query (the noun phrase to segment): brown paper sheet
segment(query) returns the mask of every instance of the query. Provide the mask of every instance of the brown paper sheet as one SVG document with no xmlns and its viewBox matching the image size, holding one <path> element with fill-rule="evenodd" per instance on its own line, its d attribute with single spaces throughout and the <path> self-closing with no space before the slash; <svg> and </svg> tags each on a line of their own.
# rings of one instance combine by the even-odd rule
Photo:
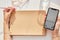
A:
<svg viewBox="0 0 60 40">
<path fill-rule="evenodd" d="M 38 10 L 40 11 L 36 10 L 38 11 L 34 11 L 30 10 L 32 11 L 16 11 L 16 13 L 15 13 L 11 16 L 10 23 L 10 35 L 45 35 L 45 29 L 43 28 L 44 26 L 43 27 L 44 22 L 44 18 L 45 19 L 43 14 L 45 14 L 47 13 L 43 10 Z"/>
</svg>

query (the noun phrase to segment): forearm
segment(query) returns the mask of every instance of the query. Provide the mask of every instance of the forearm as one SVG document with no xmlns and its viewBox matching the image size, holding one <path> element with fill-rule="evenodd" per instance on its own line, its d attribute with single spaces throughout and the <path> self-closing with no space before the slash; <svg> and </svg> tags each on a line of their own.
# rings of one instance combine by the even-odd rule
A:
<svg viewBox="0 0 60 40">
<path fill-rule="evenodd" d="M 9 29 L 9 26 L 7 22 L 4 22 L 4 40 L 11 40 Z"/>
<path fill-rule="evenodd" d="M 11 40 L 9 28 L 9 23 L 8 23 L 10 19 L 11 13 L 15 11 L 15 8 L 9 7 L 7 8 L 5 8 L 3 12 L 4 12 L 4 40 Z"/>
</svg>

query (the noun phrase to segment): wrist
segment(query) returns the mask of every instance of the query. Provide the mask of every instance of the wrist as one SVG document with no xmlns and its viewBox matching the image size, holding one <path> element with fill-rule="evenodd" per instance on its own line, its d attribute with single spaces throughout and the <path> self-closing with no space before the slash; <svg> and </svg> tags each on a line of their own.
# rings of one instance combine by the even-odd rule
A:
<svg viewBox="0 0 60 40">
<path fill-rule="evenodd" d="M 51 36 L 55 37 L 58 37 L 58 33 L 55 33 Z"/>
<path fill-rule="evenodd" d="M 54 37 L 51 39 L 55 40 L 59 40 L 59 37 Z"/>
</svg>

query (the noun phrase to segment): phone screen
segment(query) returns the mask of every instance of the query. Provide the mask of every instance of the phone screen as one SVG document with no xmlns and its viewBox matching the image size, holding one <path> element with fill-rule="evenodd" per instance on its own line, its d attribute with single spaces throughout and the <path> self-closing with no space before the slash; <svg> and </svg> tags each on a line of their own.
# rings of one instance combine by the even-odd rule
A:
<svg viewBox="0 0 60 40">
<path fill-rule="evenodd" d="M 59 11 L 58 9 L 50 8 L 48 10 L 47 16 L 45 22 L 45 28 L 52 30 L 54 30 L 54 29 L 57 19 Z"/>
</svg>

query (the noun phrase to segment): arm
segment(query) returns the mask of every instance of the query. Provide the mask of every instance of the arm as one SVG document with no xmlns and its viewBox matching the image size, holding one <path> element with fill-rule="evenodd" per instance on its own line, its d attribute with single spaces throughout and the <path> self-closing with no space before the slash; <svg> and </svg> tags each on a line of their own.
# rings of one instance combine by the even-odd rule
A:
<svg viewBox="0 0 60 40">
<path fill-rule="evenodd" d="M 9 32 L 9 18 L 10 18 L 11 14 L 14 9 L 14 8 L 6 8 L 4 9 L 4 40 L 11 40 L 11 37 L 10 37 L 10 32 Z M 9 9 L 10 9 L 10 10 Z M 9 10 L 9 11 L 8 10 Z"/>
<path fill-rule="evenodd" d="M 11 40 L 10 34 L 8 33 L 10 33 L 9 30 L 8 23 L 4 22 L 4 40 Z"/>
</svg>

